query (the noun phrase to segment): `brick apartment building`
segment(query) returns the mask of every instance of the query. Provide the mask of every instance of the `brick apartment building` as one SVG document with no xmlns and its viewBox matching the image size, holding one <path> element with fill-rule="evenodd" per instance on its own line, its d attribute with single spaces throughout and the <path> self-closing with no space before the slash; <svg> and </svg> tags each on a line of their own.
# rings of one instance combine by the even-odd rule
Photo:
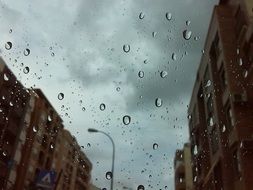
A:
<svg viewBox="0 0 253 190">
<path fill-rule="evenodd" d="M 57 190 L 66 190 L 70 189 L 77 190 L 88 190 L 90 185 L 90 182 L 92 165 L 88 158 L 86 156 L 81 150 L 81 148 L 78 144 L 75 138 L 70 133 L 70 132 L 65 129 L 61 131 L 61 138 L 56 147 L 59 147 L 59 151 L 61 152 L 61 159 L 56 159 L 60 168 L 62 171 L 62 175 L 59 181 L 59 186 L 58 184 Z"/>
<path fill-rule="evenodd" d="M 189 123 L 191 151 L 192 153 L 192 167 L 194 187 L 197 190 L 252 190 L 253 186 L 253 82 L 253 0 L 220 0 L 219 4 L 214 8 L 212 17 L 204 48 L 205 52 L 202 56 L 195 83 L 188 111 L 190 116 Z"/>
<path fill-rule="evenodd" d="M 27 91 L 8 68 L 0 56 L 0 185 L 1 189 L 7 189 L 13 187 L 16 177 L 16 166 L 20 163 L 21 155 L 21 151 L 20 149 L 25 140 L 24 131 L 26 123 L 28 124 L 27 114 L 29 113 L 29 91 Z"/>
<path fill-rule="evenodd" d="M 71 135 L 69 131 L 65 130 L 61 118 L 40 89 L 26 89 L 18 82 L 13 74 L 0 57 L 0 189 L 3 190 L 37 189 L 35 182 L 38 175 L 41 170 L 48 170 L 56 172 L 56 179 L 58 179 L 57 189 L 68 190 L 89 189 L 92 164 L 82 151 L 75 138 Z"/>
<path fill-rule="evenodd" d="M 58 175 L 61 171 L 56 169 L 55 167 L 57 160 L 61 158 L 58 148 L 55 146 L 57 141 L 60 139 L 59 135 L 59 131 L 63 130 L 62 121 L 60 117 L 54 109 L 41 90 L 36 89 L 32 91 L 31 97 L 34 103 L 33 110 L 31 114 L 31 121 L 29 126 L 27 130 L 27 135 L 26 142 L 22 150 L 22 163 L 19 167 L 19 176 L 16 182 L 15 187 L 17 189 L 22 187 L 22 189 L 27 189 L 32 186 L 40 170 L 54 170 Z"/>
</svg>

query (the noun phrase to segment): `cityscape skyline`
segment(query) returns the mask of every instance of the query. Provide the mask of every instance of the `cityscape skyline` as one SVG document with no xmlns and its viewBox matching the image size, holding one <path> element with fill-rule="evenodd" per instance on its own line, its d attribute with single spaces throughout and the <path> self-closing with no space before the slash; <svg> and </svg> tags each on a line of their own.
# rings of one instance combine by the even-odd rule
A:
<svg viewBox="0 0 253 190">
<path fill-rule="evenodd" d="M 121 1 L 99 2 L 79 1 L 73 4 L 66 0 L 53 2 L 36 3 L 32 2 L 28 4 L 24 1 L 16 3 L 8 2 L 1 2 L 2 6 L 1 19 L 3 23 L 0 28 L 4 36 L 1 40 L 1 54 L 13 71 L 26 87 L 41 88 L 64 120 L 64 124 L 76 137 L 93 163 L 93 182 L 100 187 L 109 187 L 109 181 L 104 176 L 111 166 L 111 148 L 109 140 L 97 134 L 88 134 L 87 129 L 92 127 L 108 132 L 116 142 L 115 183 L 116 188 L 127 187 L 134 190 L 140 185 L 156 188 L 173 188 L 174 179 L 173 161 L 174 151 L 186 141 L 188 136 L 187 111 L 195 75 L 199 62 L 212 9 L 216 1 L 203 2 L 199 0 L 189 0 L 184 2 L 172 1 L 147 2 Z M 187 8 L 196 4 L 200 7 L 198 15 Z M 123 116 L 131 116 L 131 122 L 127 126 L 123 122 Z M 187 28 L 191 33 L 190 40 L 185 39 L 184 32 Z M 7 42 L 12 42 L 12 47 L 9 51 L 4 47 Z M 105 109 L 101 108 L 101 104 L 105 104 Z M 55 14 L 56 7 L 60 14 Z M 62 15 L 67 15 L 63 20 Z M 121 38 L 124 33 L 126 38 Z M 30 49 L 27 55 L 26 49 Z M 125 49 L 130 47 L 129 52 Z M 42 9 L 46 12 L 38 11 Z"/>
</svg>

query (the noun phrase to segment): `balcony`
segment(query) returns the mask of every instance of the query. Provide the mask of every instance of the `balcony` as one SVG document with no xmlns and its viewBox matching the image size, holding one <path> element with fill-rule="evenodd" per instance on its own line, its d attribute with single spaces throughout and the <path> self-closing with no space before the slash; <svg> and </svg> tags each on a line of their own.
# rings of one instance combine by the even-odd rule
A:
<svg viewBox="0 0 253 190">
<path fill-rule="evenodd" d="M 238 141 L 238 137 L 237 133 L 236 128 L 232 128 L 234 129 L 230 132 L 229 137 L 229 146 L 231 146 L 236 142 Z"/>
<path fill-rule="evenodd" d="M 175 165 L 175 169 L 176 173 L 180 173 L 184 172 L 185 168 L 184 162 L 182 161 L 177 161 Z"/>
<path fill-rule="evenodd" d="M 8 123 L 7 131 L 13 135 L 13 136 L 17 136 L 19 132 L 19 128 L 15 122 L 11 121 L 10 121 L 9 125 Z"/>
<path fill-rule="evenodd" d="M 175 183 L 176 190 L 186 189 L 186 183 L 184 178 L 180 179 L 182 180 L 176 180 Z"/>
</svg>

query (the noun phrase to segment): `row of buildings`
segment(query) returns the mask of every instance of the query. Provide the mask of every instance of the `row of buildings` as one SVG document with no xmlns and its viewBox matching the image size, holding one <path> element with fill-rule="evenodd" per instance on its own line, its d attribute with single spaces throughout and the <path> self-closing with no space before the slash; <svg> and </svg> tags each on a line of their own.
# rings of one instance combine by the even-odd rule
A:
<svg viewBox="0 0 253 190">
<path fill-rule="evenodd" d="M 204 48 L 205 52 L 202 56 L 195 83 L 188 111 L 189 117 L 189 143 L 185 144 L 183 149 L 176 151 L 174 162 L 175 176 L 175 190 L 253 190 L 253 81 L 253 0 L 220 0 L 218 5 L 214 7 L 213 13 Z"/>
<path fill-rule="evenodd" d="M 63 122 L 61 118 L 40 89 L 25 89 L 8 68 L 0 57 L 0 190 L 20 190 L 43 189 L 66 190 L 89 190 L 91 185 L 90 183 L 92 164 L 81 149 L 75 138 L 68 130 L 64 129 Z M 46 182 L 54 177 L 53 188 L 47 188 L 40 186 L 39 177 L 43 171 L 46 172 L 50 171 L 53 174 L 43 178 Z"/>
</svg>

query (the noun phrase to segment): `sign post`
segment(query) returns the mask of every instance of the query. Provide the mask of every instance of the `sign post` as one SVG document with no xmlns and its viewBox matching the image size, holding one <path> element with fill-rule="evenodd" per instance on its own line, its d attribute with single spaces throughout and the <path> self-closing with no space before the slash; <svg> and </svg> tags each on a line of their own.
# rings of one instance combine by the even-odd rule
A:
<svg viewBox="0 0 253 190">
<path fill-rule="evenodd" d="M 38 174 L 36 182 L 36 187 L 47 190 L 53 190 L 56 176 L 56 172 L 54 171 L 42 170 L 39 172 L 39 176 Z"/>
</svg>

